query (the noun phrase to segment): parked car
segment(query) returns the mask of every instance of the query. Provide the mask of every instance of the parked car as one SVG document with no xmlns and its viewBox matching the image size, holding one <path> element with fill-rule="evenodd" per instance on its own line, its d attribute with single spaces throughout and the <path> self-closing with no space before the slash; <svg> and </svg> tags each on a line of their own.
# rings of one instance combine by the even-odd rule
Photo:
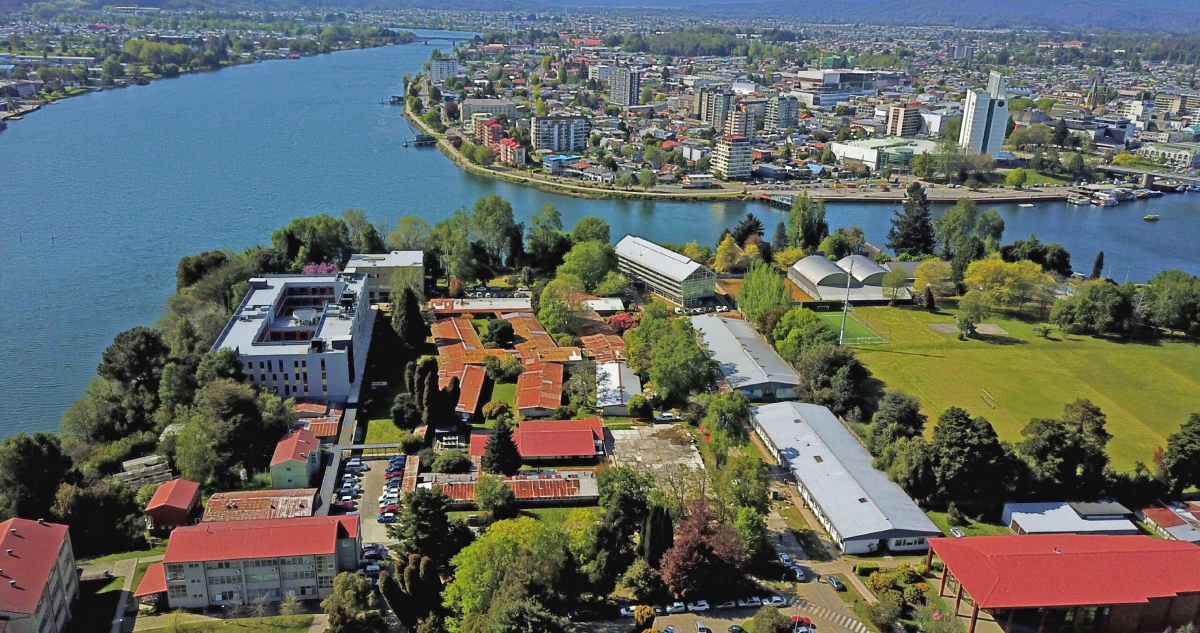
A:
<svg viewBox="0 0 1200 633">
<path fill-rule="evenodd" d="M 670 422 L 676 420 L 676 416 L 672 413 L 664 412 L 655 417 L 655 421 L 662 422 Z"/>
<path fill-rule="evenodd" d="M 738 625 L 733 625 L 728 628 L 728 633 L 746 633 L 745 629 Z"/>
<path fill-rule="evenodd" d="M 763 599 L 764 606 L 768 604 L 772 606 L 780 607 L 787 606 L 788 602 L 787 599 L 779 595 L 773 595 L 768 598 Z"/>
<path fill-rule="evenodd" d="M 790 556 L 785 553 L 779 553 L 778 556 L 779 560 L 786 566 L 790 566 L 792 562 Z"/>
<path fill-rule="evenodd" d="M 712 631 L 705 625 L 703 621 L 698 621 L 695 623 L 696 633 L 712 633 Z"/>
<path fill-rule="evenodd" d="M 694 613 L 699 612 L 705 612 L 709 610 L 710 606 L 706 600 L 699 600 L 687 604 L 687 610 Z"/>
<path fill-rule="evenodd" d="M 831 586 L 831 587 L 837 591 L 845 591 L 846 589 L 845 585 L 841 581 L 837 576 L 826 576 L 827 581 Z"/>
<path fill-rule="evenodd" d="M 384 523 L 386 524 L 395 523 L 397 519 L 394 513 L 390 512 L 381 513 L 377 519 L 379 523 Z"/>
<path fill-rule="evenodd" d="M 714 608 L 717 610 L 722 610 L 736 608 L 737 604 L 735 600 L 731 600 L 717 605 Z"/>
<path fill-rule="evenodd" d="M 657 616 L 665 615 L 665 610 L 663 606 L 659 605 L 652 605 L 651 609 L 652 608 Z"/>
<path fill-rule="evenodd" d="M 806 575 L 803 569 L 794 565 L 787 568 L 793 575 L 796 581 L 802 582 L 806 579 Z"/>
<path fill-rule="evenodd" d="M 960 529 L 955 527 L 956 528 L 951 528 L 950 532 L 954 537 L 959 538 L 964 537 L 965 533 Z"/>
<path fill-rule="evenodd" d="M 752 595 L 751 597 L 740 599 L 736 602 L 739 607 L 757 607 L 761 605 L 761 599 Z"/>
<path fill-rule="evenodd" d="M 674 602 L 666 607 L 666 612 L 669 614 L 678 614 L 686 612 L 687 608 L 685 604 L 681 602 Z"/>
<path fill-rule="evenodd" d="M 356 509 L 355 505 L 352 501 L 348 502 L 339 500 L 331 503 L 331 507 L 337 509 L 347 511 Z"/>
<path fill-rule="evenodd" d="M 466 519 L 466 525 L 471 526 L 475 526 L 479 524 L 479 516 L 475 514 L 469 514 Z"/>
<path fill-rule="evenodd" d="M 636 607 L 633 605 L 621 607 L 619 611 L 620 617 L 634 617 L 634 611 Z"/>
</svg>

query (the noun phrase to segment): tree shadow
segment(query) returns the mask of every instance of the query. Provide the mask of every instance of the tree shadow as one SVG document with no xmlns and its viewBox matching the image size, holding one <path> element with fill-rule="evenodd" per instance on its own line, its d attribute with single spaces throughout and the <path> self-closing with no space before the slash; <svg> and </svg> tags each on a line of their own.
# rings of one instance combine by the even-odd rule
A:
<svg viewBox="0 0 1200 633">
<path fill-rule="evenodd" d="M 993 335 L 976 333 L 968 338 L 993 345 L 1005 346 L 1014 345 L 1025 345 L 1029 342 L 1009 335 Z"/>
</svg>

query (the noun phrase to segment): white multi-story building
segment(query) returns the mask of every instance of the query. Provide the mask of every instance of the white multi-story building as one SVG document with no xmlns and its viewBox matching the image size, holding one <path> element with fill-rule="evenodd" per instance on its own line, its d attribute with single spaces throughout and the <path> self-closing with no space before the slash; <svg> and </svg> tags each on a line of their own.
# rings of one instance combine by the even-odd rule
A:
<svg viewBox="0 0 1200 633">
<path fill-rule="evenodd" d="M 485 98 L 475 99 L 464 99 L 460 107 L 460 120 L 465 123 L 472 122 L 474 114 L 488 114 L 490 119 L 500 115 L 506 116 L 511 121 L 516 119 L 517 112 L 515 103 L 508 99 L 498 98 Z"/>
<path fill-rule="evenodd" d="M 985 153 L 995 156 L 1000 150 L 1004 142 L 1008 116 L 1008 107 L 1005 83 L 1002 75 L 995 71 L 991 71 L 986 90 L 972 89 L 967 92 L 959 141 L 959 145 L 965 152 L 976 155 Z"/>
<path fill-rule="evenodd" d="M 1195 168 L 1200 167 L 1200 143 L 1167 143 L 1159 144 L 1142 145 L 1136 152 L 1139 157 L 1152 162 L 1161 162 L 1168 165 L 1186 168 Z"/>
<path fill-rule="evenodd" d="M 266 275 L 248 280 L 250 289 L 211 349 L 232 349 L 237 353 L 248 381 L 271 390 L 282 398 L 301 397 L 344 401 L 362 376 L 373 319 L 366 293 L 366 276 L 362 274 L 338 273 L 309 275 Z"/>
<path fill-rule="evenodd" d="M 728 136 L 742 136 L 751 139 L 754 137 L 755 127 L 755 120 L 753 116 L 750 112 L 740 110 L 736 110 L 728 113 L 724 127 L 724 134 Z"/>
<path fill-rule="evenodd" d="M 737 105 L 736 97 L 727 85 L 712 84 L 704 86 L 698 90 L 695 100 L 696 105 L 694 113 L 696 119 L 709 124 L 718 129 L 723 129 L 729 113 L 735 110 Z"/>
<path fill-rule="evenodd" d="M 547 116 L 545 117 L 532 117 L 531 122 L 531 144 L 534 151 L 546 150 L 552 152 L 563 152 L 582 151 L 586 149 L 591 125 L 586 117 L 578 116 Z"/>
<path fill-rule="evenodd" d="M 448 57 L 446 58 L 430 59 L 430 69 L 429 73 L 430 81 L 435 84 L 441 84 L 447 79 L 458 75 L 459 70 L 457 58 Z"/>
<path fill-rule="evenodd" d="M 604 81 L 608 80 L 614 68 L 613 66 L 599 64 L 588 66 L 588 78 L 600 81 Z"/>
<path fill-rule="evenodd" d="M 411 285 L 418 291 L 422 291 L 424 282 L 423 251 L 393 251 L 386 254 L 352 254 L 345 269 L 346 273 L 366 275 L 366 286 L 371 304 L 389 302 L 393 283 L 400 282 Z"/>
<path fill-rule="evenodd" d="M 727 135 L 721 138 L 717 143 L 711 158 L 711 171 L 719 178 L 726 180 L 745 180 L 750 178 L 752 163 L 752 149 L 751 144 L 747 137 Z"/>
<path fill-rule="evenodd" d="M 62 633 L 73 618 L 72 603 L 79 595 L 79 582 L 67 525 L 14 518 L 0 523 L 0 596 L 0 631 L 7 633 Z"/>
<path fill-rule="evenodd" d="M 791 95 L 778 95 L 766 100 L 765 126 L 767 129 L 782 130 L 798 125 L 798 99 Z"/>
<path fill-rule="evenodd" d="M 640 75 L 637 69 L 626 67 L 613 68 L 609 76 L 610 86 L 610 97 L 609 102 L 620 107 L 626 107 L 638 105 L 641 90 Z"/>
</svg>

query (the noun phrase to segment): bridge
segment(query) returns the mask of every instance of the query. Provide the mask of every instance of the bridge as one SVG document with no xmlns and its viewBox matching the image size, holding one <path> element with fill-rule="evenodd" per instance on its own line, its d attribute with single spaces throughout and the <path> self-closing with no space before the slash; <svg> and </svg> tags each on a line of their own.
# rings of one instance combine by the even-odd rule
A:
<svg viewBox="0 0 1200 633">
<path fill-rule="evenodd" d="M 446 42 L 452 45 L 462 42 L 474 41 L 475 37 L 442 36 L 432 36 L 428 37 L 422 36 L 418 36 L 426 46 L 433 42 Z"/>
<path fill-rule="evenodd" d="M 1143 169 L 1122 167 L 1113 165 L 1099 165 L 1094 169 L 1111 175 L 1130 176 L 1138 178 L 1141 188 L 1150 188 L 1156 180 L 1171 180 L 1194 185 L 1200 185 L 1200 178 L 1194 175 L 1157 172 Z"/>
</svg>

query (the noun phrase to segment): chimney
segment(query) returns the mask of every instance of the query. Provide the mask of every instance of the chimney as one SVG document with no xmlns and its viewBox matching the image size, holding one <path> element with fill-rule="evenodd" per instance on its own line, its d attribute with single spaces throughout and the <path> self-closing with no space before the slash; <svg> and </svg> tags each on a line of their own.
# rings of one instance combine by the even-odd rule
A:
<svg viewBox="0 0 1200 633">
<path fill-rule="evenodd" d="M 13 549 L 10 548 L 6 550 L 6 554 L 9 556 L 13 556 Z"/>
<path fill-rule="evenodd" d="M 10 580 L 9 583 L 10 587 L 16 588 L 17 584 L 16 580 Z"/>
<path fill-rule="evenodd" d="M 37 521 L 39 525 L 45 525 L 45 519 L 43 518 L 39 518 Z"/>
<path fill-rule="evenodd" d="M 17 535 L 17 529 L 15 528 L 10 528 L 10 534 L 15 535 Z"/>
</svg>

